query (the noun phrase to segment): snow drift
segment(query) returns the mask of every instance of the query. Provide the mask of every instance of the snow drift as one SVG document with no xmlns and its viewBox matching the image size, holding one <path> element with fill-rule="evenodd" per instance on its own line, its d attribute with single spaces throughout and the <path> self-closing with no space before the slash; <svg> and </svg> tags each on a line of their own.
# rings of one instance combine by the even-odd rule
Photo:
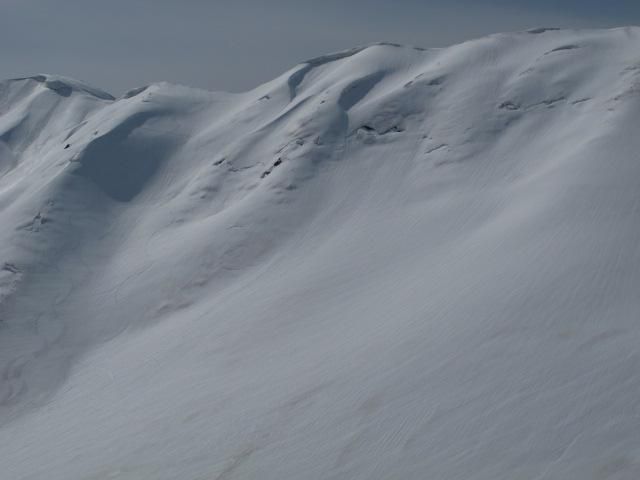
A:
<svg viewBox="0 0 640 480">
<path fill-rule="evenodd" d="M 640 474 L 640 325 L 640 157 L 640 28 L 602 31 L 537 30 L 493 36 L 444 49 L 426 50 L 383 43 L 311 60 L 244 94 L 214 93 L 162 83 L 136 89 L 119 98 L 70 79 L 46 75 L 0 82 L 0 456 L 3 478 L 14 480 L 125 479 L 517 479 L 636 479 Z"/>
</svg>

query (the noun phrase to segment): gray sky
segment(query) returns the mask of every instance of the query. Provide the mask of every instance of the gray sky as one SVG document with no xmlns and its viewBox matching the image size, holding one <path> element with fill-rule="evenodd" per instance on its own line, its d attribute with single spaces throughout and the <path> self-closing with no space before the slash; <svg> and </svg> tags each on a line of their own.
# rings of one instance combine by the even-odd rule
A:
<svg viewBox="0 0 640 480">
<path fill-rule="evenodd" d="M 243 91 L 271 79 L 298 62 L 314 56 L 377 41 L 389 41 L 427 47 L 442 46 L 494 32 L 520 30 L 537 26 L 581 27 L 607 27 L 640 23 L 640 0 L 298 0 L 0 0 L 0 79 L 42 73 L 56 73 L 80 79 L 116 94 L 147 83 L 163 80 L 216 90 Z"/>
</svg>

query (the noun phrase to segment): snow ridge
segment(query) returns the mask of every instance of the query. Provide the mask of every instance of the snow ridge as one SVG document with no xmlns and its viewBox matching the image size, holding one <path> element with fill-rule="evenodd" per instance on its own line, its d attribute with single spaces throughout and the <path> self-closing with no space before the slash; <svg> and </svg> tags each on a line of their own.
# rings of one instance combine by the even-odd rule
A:
<svg viewBox="0 0 640 480">
<path fill-rule="evenodd" d="M 44 74 L 0 83 L 0 368 L 0 455 L 7 478 L 62 480 L 86 478 L 193 480 L 204 478 L 320 479 L 457 478 L 484 480 L 523 478 L 637 478 L 640 471 L 637 449 L 638 345 L 640 201 L 637 123 L 640 115 L 640 28 L 631 27 L 609 30 L 571 31 L 548 29 L 496 35 L 438 50 L 379 43 L 309 60 L 249 93 L 216 93 L 163 83 L 137 88 L 118 98 L 72 79 Z"/>
<path fill-rule="evenodd" d="M 57 75 L 43 74 L 40 74 L 30 77 L 11 79 L 7 82 L 15 82 L 32 81 L 42 85 L 46 88 L 55 92 L 62 96 L 67 97 L 74 92 L 83 92 L 103 100 L 116 100 L 113 96 L 105 92 L 75 80 Z"/>
</svg>

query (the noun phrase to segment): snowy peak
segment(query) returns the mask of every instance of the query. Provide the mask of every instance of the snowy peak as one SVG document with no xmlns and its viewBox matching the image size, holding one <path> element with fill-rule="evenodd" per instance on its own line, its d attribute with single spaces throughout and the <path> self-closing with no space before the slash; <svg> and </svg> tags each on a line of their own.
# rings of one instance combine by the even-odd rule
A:
<svg viewBox="0 0 640 480">
<path fill-rule="evenodd" d="M 33 76 L 8 80 L 7 83 L 12 83 L 16 82 L 23 83 L 33 83 L 38 84 L 56 93 L 61 96 L 66 97 L 70 96 L 73 92 L 88 94 L 102 100 L 116 100 L 113 96 L 108 93 L 87 85 L 76 80 L 61 76 L 45 74 L 40 74 Z"/>
<path fill-rule="evenodd" d="M 492 36 L 437 50 L 377 44 L 310 60 L 243 94 L 214 93 L 160 82 L 133 90 L 118 99 L 68 78 L 43 76 L 0 83 L 0 459 L 13 480 L 103 478 L 167 480 L 214 478 L 307 479 L 462 478 L 472 480 L 527 478 L 638 478 L 638 357 L 639 213 L 640 29 L 634 27 L 602 31 L 535 30 Z"/>
</svg>

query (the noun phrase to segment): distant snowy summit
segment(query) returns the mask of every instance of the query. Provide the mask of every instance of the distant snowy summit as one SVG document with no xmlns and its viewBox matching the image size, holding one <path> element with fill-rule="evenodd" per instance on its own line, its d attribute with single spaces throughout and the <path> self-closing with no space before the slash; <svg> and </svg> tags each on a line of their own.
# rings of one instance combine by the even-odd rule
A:
<svg viewBox="0 0 640 480">
<path fill-rule="evenodd" d="M 10 82 L 22 82 L 26 83 L 33 82 L 41 84 L 46 88 L 51 90 L 62 96 L 67 97 L 73 92 L 83 92 L 104 100 L 116 100 L 112 95 L 73 79 L 57 75 L 39 74 L 31 77 L 17 78 L 7 81 Z"/>
<path fill-rule="evenodd" d="M 640 269 L 640 135 L 640 28 L 627 28 L 575 31 L 544 29 L 496 35 L 437 50 L 378 43 L 309 60 L 249 92 L 228 95 L 160 82 L 132 90 L 118 98 L 68 78 L 46 75 L 0 82 L 0 477 L 13 480 L 126 479 L 466 479 L 640 479 L 638 440 Z"/>
</svg>

